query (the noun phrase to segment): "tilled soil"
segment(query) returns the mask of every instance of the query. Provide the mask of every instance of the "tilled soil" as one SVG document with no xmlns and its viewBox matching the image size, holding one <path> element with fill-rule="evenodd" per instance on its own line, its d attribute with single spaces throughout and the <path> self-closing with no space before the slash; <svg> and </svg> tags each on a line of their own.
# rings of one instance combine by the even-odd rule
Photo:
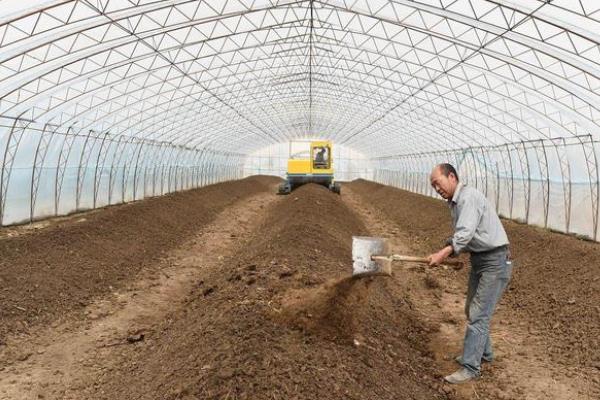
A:
<svg viewBox="0 0 600 400">
<path fill-rule="evenodd" d="M 131 347 L 123 354 L 120 367 L 86 394 L 85 398 L 200 399 L 367 399 L 442 399 L 446 396 L 427 349 L 427 334 L 434 328 L 419 320 L 406 298 L 392 291 L 397 289 L 385 278 L 351 279 L 351 235 L 367 233 L 359 218 L 349 210 L 338 196 L 319 186 L 305 185 L 285 198 L 270 211 L 265 221 L 242 249 L 224 262 L 225 267 L 213 268 L 196 286 L 185 309 L 175 313 L 150 345 Z"/>
<path fill-rule="evenodd" d="M 67 313 L 80 311 L 94 299 L 121 287 L 134 280 L 141 269 L 150 267 L 158 259 L 182 244 L 196 231 L 229 205 L 238 200 L 258 192 L 268 190 L 278 179 L 270 177 L 253 177 L 244 180 L 213 185 L 200 189 L 187 191 L 128 204 L 115 206 L 58 220 L 39 230 L 4 228 L 0 240 L 0 340 L 8 334 L 22 333 L 39 324 L 47 324 Z"/>
<path fill-rule="evenodd" d="M 258 207 L 256 201 L 275 191 L 277 179 L 256 177 L 126 205 L 113 207 L 60 220 L 34 232 L 12 236 L 0 231 L 1 332 L 9 337 L 50 325 L 65 311 L 75 323 L 85 305 L 131 283 L 144 271 L 156 269 L 165 281 L 189 279 L 176 301 L 163 303 L 155 319 L 146 317 L 123 319 L 143 328 L 117 340 L 102 327 L 109 317 L 89 320 L 81 328 L 56 333 L 47 341 L 66 340 L 79 333 L 102 332 L 107 337 L 86 338 L 87 354 L 69 353 L 69 366 L 81 359 L 86 372 L 66 380 L 65 371 L 54 371 L 66 387 L 43 391 L 45 382 L 27 373 L 18 383 L 49 399 L 428 399 L 593 399 L 597 392 L 599 319 L 599 245 L 505 220 L 516 265 L 513 279 L 498 311 L 500 360 L 485 366 L 483 380 L 459 389 L 443 384 L 441 377 L 457 367 L 446 352 L 459 350 L 464 286 L 467 271 L 439 270 L 396 264 L 394 277 L 351 278 L 351 235 L 389 235 L 400 248 L 423 256 L 438 248 L 450 232 L 449 213 L 443 202 L 362 180 L 346 185 L 353 198 L 336 195 L 319 186 L 307 185 Z M 230 220 L 242 203 L 256 194 L 253 203 L 255 224 L 246 218 L 236 222 L 245 229 L 226 227 L 219 233 L 219 221 Z M 43 346 L 28 359 L 13 361 L 4 371 L 19 375 L 38 357 L 50 359 L 56 348 L 44 354 Z M 198 242 L 208 238 L 231 237 L 231 244 L 198 246 Z M 193 255 L 194 248 L 216 249 L 224 253 Z M 145 298 L 139 287 L 127 296 Z M 177 277 L 177 265 L 190 271 Z M 371 208 L 357 207 L 355 197 Z"/>
<path fill-rule="evenodd" d="M 582 398 L 596 398 L 600 393 L 600 246 L 596 243 L 507 220 L 502 220 L 510 240 L 514 266 L 512 280 L 502 299 L 495 320 L 502 324 L 502 332 L 507 336 L 502 344 L 511 349 L 513 362 L 502 363 L 507 371 L 500 372 L 497 368 L 487 369 L 492 376 L 492 385 L 498 386 L 493 375 L 512 375 L 517 382 L 519 377 L 532 378 L 531 364 L 537 368 L 546 368 L 547 379 L 555 384 L 559 377 L 568 385 L 570 380 L 576 388 L 580 384 Z M 445 240 L 451 233 L 450 213 L 443 201 L 429 198 L 372 182 L 359 180 L 348 185 L 366 201 L 376 204 L 378 209 L 404 232 L 408 233 L 405 239 L 407 246 L 415 253 L 427 254 L 440 248 Z M 468 268 L 457 281 L 451 283 L 465 290 Z M 571 398 L 558 395 L 548 388 L 548 398 L 564 399 Z M 523 394 L 518 397 L 530 398 Z"/>
<path fill-rule="evenodd" d="M 596 243 L 507 220 L 502 220 L 509 237 L 511 253 L 514 259 L 513 276 L 508 293 L 503 300 L 517 319 L 527 324 L 532 334 L 538 334 L 546 340 L 547 350 L 555 362 L 567 365 L 579 365 L 595 367 L 600 371 L 600 246 Z M 352 187 L 376 204 L 406 231 L 412 232 L 411 245 L 416 251 L 427 252 L 438 250 L 451 232 L 450 212 L 442 201 L 365 181 L 352 182 Z"/>
</svg>

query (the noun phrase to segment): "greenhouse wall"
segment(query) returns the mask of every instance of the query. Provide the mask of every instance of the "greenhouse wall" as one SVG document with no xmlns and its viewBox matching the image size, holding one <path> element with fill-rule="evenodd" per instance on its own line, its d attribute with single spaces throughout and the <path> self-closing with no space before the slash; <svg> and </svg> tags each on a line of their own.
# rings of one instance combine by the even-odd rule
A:
<svg viewBox="0 0 600 400">
<path fill-rule="evenodd" d="M 584 136 L 566 139 L 562 138 L 546 140 L 524 141 L 492 147 L 471 147 L 462 149 L 375 159 L 375 181 L 425 195 L 439 198 L 428 182 L 432 167 L 440 163 L 449 162 L 456 167 L 461 181 L 477 188 L 484 193 L 502 217 L 562 232 L 575 234 L 598 241 L 599 195 L 599 178 L 598 171 L 599 143 L 590 136 Z"/>
<path fill-rule="evenodd" d="M 48 124 L 42 125 L 26 120 L 0 118 L 0 160 L 1 164 L 0 219 L 2 225 L 9 225 L 147 198 L 243 177 L 243 155 L 204 149 L 194 149 L 170 143 L 89 130 L 83 130 L 72 127 L 66 129 Z"/>
</svg>

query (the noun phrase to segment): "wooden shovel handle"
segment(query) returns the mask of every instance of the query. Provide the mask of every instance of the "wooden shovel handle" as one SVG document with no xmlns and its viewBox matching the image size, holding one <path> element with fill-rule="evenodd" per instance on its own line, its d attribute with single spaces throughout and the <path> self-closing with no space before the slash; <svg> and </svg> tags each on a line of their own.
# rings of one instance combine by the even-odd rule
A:
<svg viewBox="0 0 600 400">
<path fill-rule="evenodd" d="M 428 259 L 424 257 L 418 257 L 402 255 L 394 254 L 390 256 L 372 256 L 373 261 L 378 259 L 383 260 L 385 259 L 395 261 L 404 261 L 422 263 L 429 263 Z M 446 260 L 441 264 L 456 267 L 459 267 L 455 269 L 459 269 L 464 266 L 463 262 L 458 260 Z"/>
</svg>

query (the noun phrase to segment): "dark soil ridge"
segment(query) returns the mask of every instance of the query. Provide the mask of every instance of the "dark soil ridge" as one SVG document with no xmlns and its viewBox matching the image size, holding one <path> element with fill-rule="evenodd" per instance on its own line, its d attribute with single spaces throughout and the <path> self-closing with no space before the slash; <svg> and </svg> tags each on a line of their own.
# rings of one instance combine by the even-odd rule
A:
<svg viewBox="0 0 600 400">
<path fill-rule="evenodd" d="M 14 236 L 4 236 L 0 241 L 0 339 L 11 333 L 25 332 L 34 325 L 47 324 L 66 313 L 80 311 L 93 300 L 105 294 L 118 289 L 135 279 L 140 270 L 151 265 L 169 251 L 183 244 L 219 213 L 234 202 L 260 192 L 272 191 L 279 179 L 262 176 L 224 183 L 127 204 L 115 206 L 55 221 L 45 228 Z M 9 231 L 14 232 L 16 228 L 2 228 Z"/>
<path fill-rule="evenodd" d="M 319 186 L 306 184 L 270 208 L 265 221 L 243 247 L 220 267 L 209 270 L 198 284 L 184 310 L 177 312 L 145 342 L 122 350 L 118 367 L 87 391 L 86 398 L 193 399 L 391 399 L 431 400 L 448 398 L 427 348 L 429 334 L 436 328 L 420 321 L 409 299 L 389 279 L 382 277 L 351 279 L 351 235 L 366 235 L 367 230 L 358 217 L 351 212 L 338 196 Z"/>
<path fill-rule="evenodd" d="M 554 233 L 548 230 L 507 220 L 503 220 L 511 245 L 511 252 L 514 258 L 513 278 L 502 300 L 502 307 L 509 307 L 510 318 L 544 342 L 552 361 L 565 366 L 583 366 L 600 369 L 600 244 L 567 235 Z M 438 249 L 451 232 L 450 212 L 442 201 L 364 180 L 358 180 L 349 185 L 366 200 L 376 203 L 379 209 L 406 232 L 411 232 L 408 245 L 416 252 L 425 254 Z"/>
</svg>

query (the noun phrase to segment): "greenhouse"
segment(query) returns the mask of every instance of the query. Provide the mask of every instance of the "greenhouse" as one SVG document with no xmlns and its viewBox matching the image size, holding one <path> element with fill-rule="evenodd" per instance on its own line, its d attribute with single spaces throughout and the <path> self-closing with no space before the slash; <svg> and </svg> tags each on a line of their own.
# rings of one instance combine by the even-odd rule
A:
<svg viewBox="0 0 600 400">
<path fill-rule="evenodd" d="M 0 372 L 0 399 L 514 399 L 600 399 L 600 231 L 600 2 L 593 0 L 0 0 Z M 516 265 L 493 301 L 483 329 L 474 321 L 473 298 L 483 303 L 475 278 L 479 254 L 506 248 L 504 261 Z M 428 261 L 393 261 L 390 276 L 349 280 L 356 265 L 357 238 L 382 238 L 389 253 L 420 255 Z M 476 364 L 468 361 L 469 328 L 484 336 Z M 461 369 L 474 375 L 463 385 L 453 385 L 454 353 L 462 355 Z M 476 224 L 468 235 L 461 215 L 473 212 Z M 494 362 L 484 364 L 487 348 L 494 342 Z M 448 253 L 437 263 L 435 256 L 445 244 Z M 459 196 L 474 196 L 463 209 Z M 471 268 L 447 268 L 458 254 L 457 265 Z"/>
</svg>

